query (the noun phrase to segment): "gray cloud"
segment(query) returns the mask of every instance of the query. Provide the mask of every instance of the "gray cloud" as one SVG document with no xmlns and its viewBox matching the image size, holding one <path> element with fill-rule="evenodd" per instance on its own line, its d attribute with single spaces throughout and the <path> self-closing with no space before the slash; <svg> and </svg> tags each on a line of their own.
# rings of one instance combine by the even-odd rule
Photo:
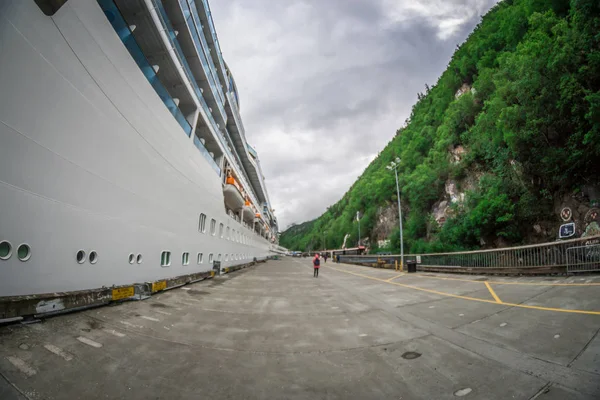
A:
<svg viewBox="0 0 600 400">
<path fill-rule="evenodd" d="M 457 44 L 462 42 L 487 10 L 495 4 L 496 0 L 292 0 L 281 2 L 266 0 L 212 1 L 211 7 L 224 57 L 234 74 L 241 98 L 241 110 L 248 140 L 258 152 L 272 203 L 282 227 L 316 217 L 342 196 L 375 156 L 393 136 L 409 115 L 417 93 L 423 91 L 425 83 L 434 84 L 445 68 Z"/>
</svg>

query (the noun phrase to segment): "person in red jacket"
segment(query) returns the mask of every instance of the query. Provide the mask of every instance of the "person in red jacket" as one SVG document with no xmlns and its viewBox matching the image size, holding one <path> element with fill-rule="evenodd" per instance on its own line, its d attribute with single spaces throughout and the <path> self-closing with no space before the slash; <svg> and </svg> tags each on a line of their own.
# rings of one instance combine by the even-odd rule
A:
<svg viewBox="0 0 600 400">
<path fill-rule="evenodd" d="M 319 254 L 317 253 L 314 258 L 313 261 L 314 272 L 313 277 L 318 277 L 318 274 L 320 266 L 320 261 Z"/>
</svg>

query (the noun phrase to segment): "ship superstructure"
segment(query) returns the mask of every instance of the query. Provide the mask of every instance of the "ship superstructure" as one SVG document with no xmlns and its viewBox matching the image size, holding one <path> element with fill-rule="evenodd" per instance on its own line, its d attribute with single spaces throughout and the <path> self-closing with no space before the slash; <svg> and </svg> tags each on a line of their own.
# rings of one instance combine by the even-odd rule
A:
<svg viewBox="0 0 600 400">
<path fill-rule="evenodd" d="M 0 297 L 88 289 L 148 281 L 209 270 L 217 260 L 224 268 L 263 259 L 278 250 L 278 228 L 256 151 L 248 144 L 240 112 L 240 99 L 232 72 L 224 62 L 207 0 L 0 0 L 0 206 Z"/>
</svg>

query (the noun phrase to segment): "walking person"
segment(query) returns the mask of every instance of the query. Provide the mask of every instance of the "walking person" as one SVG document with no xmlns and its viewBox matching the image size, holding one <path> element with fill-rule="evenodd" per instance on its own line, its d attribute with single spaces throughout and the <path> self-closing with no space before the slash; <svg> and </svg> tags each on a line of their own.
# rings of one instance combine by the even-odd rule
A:
<svg viewBox="0 0 600 400">
<path fill-rule="evenodd" d="M 326 252 L 323 256 L 324 261 L 326 264 L 328 256 L 328 255 Z"/>
<path fill-rule="evenodd" d="M 319 267 L 320 269 L 320 263 L 319 254 L 317 253 L 314 258 L 313 261 L 314 272 L 313 277 L 318 277 Z"/>
</svg>

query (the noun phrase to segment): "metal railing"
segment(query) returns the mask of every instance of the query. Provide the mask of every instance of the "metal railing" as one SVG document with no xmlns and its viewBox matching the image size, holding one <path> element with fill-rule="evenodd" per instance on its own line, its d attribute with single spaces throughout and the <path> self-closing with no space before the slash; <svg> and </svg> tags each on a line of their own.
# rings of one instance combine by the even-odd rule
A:
<svg viewBox="0 0 600 400">
<path fill-rule="evenodd" d="M 404 256 L 405 261 L 414 261 L 423 266 L 432 266 L 451 269 L 468 267 L 475 268 L 523 268 L 564 267 L 569 272 L 600 271 L 600 235 L 590 237 L 540 244 L 497 249 L 443 253 L 421 254 L 409 254 Z M 340 261 L 350 263 L 380 263 L 393 264 L 400 259 L 400 255 L 340 255 Z"/>
</svg>

